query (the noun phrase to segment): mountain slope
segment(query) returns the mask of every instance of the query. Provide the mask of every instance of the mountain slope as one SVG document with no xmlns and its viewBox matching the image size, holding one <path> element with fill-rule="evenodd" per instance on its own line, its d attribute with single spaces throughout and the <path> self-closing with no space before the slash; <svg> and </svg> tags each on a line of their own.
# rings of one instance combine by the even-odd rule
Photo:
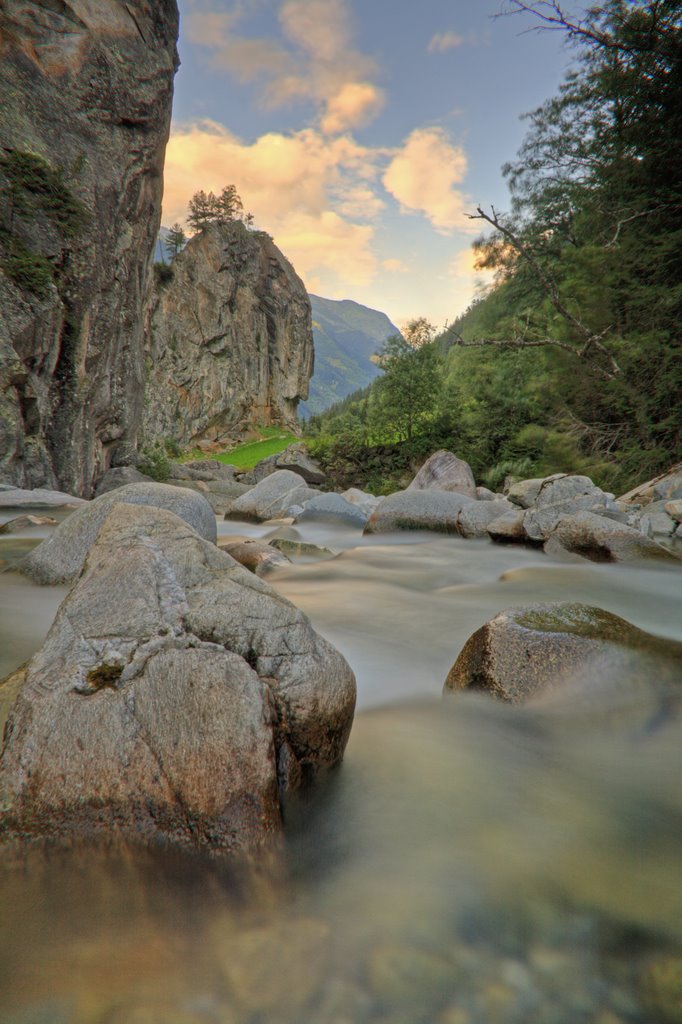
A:
<svg viewBox="0 0 682 1024">
<path fill-rule="evenodd" d="M 310 294 L 312 309 L 315 355 L 315 372 L 310 382 L 308 402 L 299 404 L 299 417 L 304 418 L 322 411 L 354 391 L 366 386 L 380 372 L 371 359 L 389 336 L 400 332 L 384 313 L 370 309 L 351 300 L 331 300 Z"/>
</svg>

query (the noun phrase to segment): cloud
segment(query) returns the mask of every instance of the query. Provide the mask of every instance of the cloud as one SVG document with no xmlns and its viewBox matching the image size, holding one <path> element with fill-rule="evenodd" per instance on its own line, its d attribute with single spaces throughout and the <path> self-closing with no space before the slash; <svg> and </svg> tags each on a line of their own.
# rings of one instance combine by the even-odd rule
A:
<svg viewBox="0 0 682 1024">
<path fill-rule="evenodd" d="M 322 131 L 328 134 L 340 133 L 352 128 L 362 126 L 372 119 L 382 109 L 384 102 L 384 95 L 377 87 L 367 82 L 345 82 L 336 94 L 327 98 L 325 111 L 320 122 Z"/>
<path fill-rule="evenodd" d="M 399 258 L 389 258 L 382 261 L 382 267 L 386 270 L 393 274 L 404 274 L 409 272 L 410 268 Z"/>
<path fill-rule="evenodd" d="M 442 129 L 433 127 L 413 130 L 391 161 L 382 178 L 385 189 L 399 201 L 403 213 L 422 212 L 440 233 L 447 234 L 455 230 L 471 231 L 471 226 L 466 217 L 467 198 L 457 186 L 463 181 L 467 171 L 467 159 L 463 149 L 451 143 L 446 132 Z"/>
<path fill-rule="evenodd" d="M 438 33 L 433 36 L 430 41 L 427 48 L 429 53 L 443 53 L 463 45 L 465 41 L 464 37 L 452 31 L 447 31 L 443 33 Z"/>
<path fill-rule="evenodd" d="M 217 193 L 225 185 L 234 182 L 247 210 L 255 212 L 257 226 L 267 229 L 308 284 L 322 275 L 329 281 L 345 281 L 348 287 L 368 285 L 380 267 L 373 248 L 375 226 L 357 222 L 374 218 L 385 205 L 370 186 L 380 173 L 377 162 L 382 151 L 364 148 L 346 136 L 329 139 L 313 128 L 289 135 L 267 133 L 248 145 L 216 122 L 206 121 L 174 127 L 167 149 L 165 172 L 164 223 L 184 222 L 189 198 L 200 188 Z"/>
<path fill-rule="evenodd" d="M 278 15 L 282 40 L 251 38 L 237 31 L 248 10 L 243 2 L 228 12 L 216 10 L 190 12 L 186 19 L 189 39 L 213 52 L 210 61 L 212 68 L 226 71 L 240 83 L 260 83 L 260 99 L 265 108 L 274 109 L 295 101 L 312 102 L 316 107 L 320 126 L 326 134 L 338 134 L 364 125 L 380 112 L 384 102 L 383 92 L 372 80 L 377 74 L 376 62 L 353 46 L 351 18 L 346 0 L 283 0 Z"/>
<path fill-rule="evenodd" d="M 459 307 L 463 309 L 472 299 L 484 294 L 494 282 L 495 272 L 479 268 L 476 251 L 470 246 L 458 252 L 451 261 L 448 268 L 448 274 L 452 284 L 452 293 L 455 308 Z"/>
</svg>

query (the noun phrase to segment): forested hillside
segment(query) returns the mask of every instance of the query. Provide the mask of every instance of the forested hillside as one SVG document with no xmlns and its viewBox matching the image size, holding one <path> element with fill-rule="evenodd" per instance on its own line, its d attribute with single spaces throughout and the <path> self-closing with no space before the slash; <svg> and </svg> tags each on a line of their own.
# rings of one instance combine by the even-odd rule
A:
<svg viewBox="0 0 682 1024">
<path fill-rule="evenodd" d="M 310 383 L 308 401 L 299 403 L 299 415 L 303 418 L 321 412 L 358 389 L 367 386 L 380 372 L 372 357 L 390 335 L 396 333 L 397 329 L 384 313 L 371 309 L 351 300 L 331 300 L 311 294 L 315 359 L 314 373 Z"/>
<path fill-rule="evenodd" d="M 680 324 L 682 317 L 682 37 L 680 0 L 610 1 L 595 8 L 583 20 L 570 22 L 555 4 L 510 2 L 511 11 L 533 15 L 537 26 L 562 30 L 577 57 L 559 92 L 527 117 L 528 131 L 516 159 L 503 168 L 510 190 L 510 209 L 506 214 L 484 206 L 473 212 L 487 232 L 476 244 L 480 264 L 496 271 L 496 286 L 429 345 L 440 367 L 441 386 L 433 388 L 419 412 L 411 439 L 372 413 L 381 397 L 376 388 L 335 422 L 361 446 L 401 442 L 419 450 L 445 443 L 470 463 L 494 487 L 506 476 L 580 469 L 612 489 L 661 470 L 680 457 L 682 370 Z M 404 359 L 425 359 L 418 346 L 404 353 Z M 407 390 L 401 401 L 414 402 L 414 394 Z"/>
</svg>

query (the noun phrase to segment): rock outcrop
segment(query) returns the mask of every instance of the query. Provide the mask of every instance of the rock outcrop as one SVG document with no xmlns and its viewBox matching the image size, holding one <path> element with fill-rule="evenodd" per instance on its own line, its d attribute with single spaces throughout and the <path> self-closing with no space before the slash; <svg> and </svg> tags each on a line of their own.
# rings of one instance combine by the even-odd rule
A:
<svg viewBox="0 0 682 1024">
<path fill-rule="evenodd" d="M 292 267 L 265 233 L 249 231 L 241 222 L 211 225 L 192 239 L 172 263 L 170 281 L 157 284 L 146 327 L 147 374 L 144 436 L 146 443 L 165 438 L 184 444 L 225 439 L 247 422 L 295 427 L 297 401 L 306 397 L 313 368 L 313 348 L 310 303 L 303 284 Z"/>
<path fill-rule="evenodd" d="M 212 852 L 251 851 L 266 846 L 281 833 L 280 799 L 340 762 L 351 726 L 355 700 L 355 679 L 343 657 L 315 631 L 304 614 L 170 511 L 121 503 L 111 509 L 88 556 L 83 572 L 63 603 L 42 648 L 23 671 L 0 688 L 0 733 L 6 715 L 0 770 L 0 843 L 91 838 L 109 842 L 118 838 L 152 844 L 162 841 Z"/>
<path fill-rule="evenodd" d="M 154 244 L 158 234 L 164 153 L 169 129 L 178 25 L 177 0 L 143 0 L 133 5 L 107 0 L 63 0 L 30 4 L 7 0 L 0 15 L 0 222 L 0 478 L 23 487 L 55 487 L 88 497 L 95 481 L 133 446 L 141 418 L 144 393 L 143 316 Z"/>
</svg>

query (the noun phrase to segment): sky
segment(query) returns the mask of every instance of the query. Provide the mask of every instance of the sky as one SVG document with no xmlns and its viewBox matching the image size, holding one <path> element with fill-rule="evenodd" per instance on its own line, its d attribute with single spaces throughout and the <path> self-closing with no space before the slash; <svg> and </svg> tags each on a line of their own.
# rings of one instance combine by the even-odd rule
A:
<svg viewBox="0 0 682 1024">
<path fill-rule="evenodd" d="M 165 165 L 164 225 L 184 222 L 190 197 L 200 189 L 217 192 L 234 183 L 257 228 L 268 231 L 301 276 L 309 292 L 333 299 L 351 299 L 384 312 L 401 328 L 410 319 L 425 316 L 439 329 L 453 320 L 487 283 L 486 273 L 475 270 L 471 244 L 483 226 L 467 217 L 479 206 L 509 209 L 509 195 L 500 167 L 515 156 L 526 130 L 521 116 L 554 95 L 572 60 L 561 33 L 530 31 L 537 23 L 528 16 L 498 17 L 502 0 L 181 0 L 180 69 L 176 78 L 173 121 Z"/>
</svg>

